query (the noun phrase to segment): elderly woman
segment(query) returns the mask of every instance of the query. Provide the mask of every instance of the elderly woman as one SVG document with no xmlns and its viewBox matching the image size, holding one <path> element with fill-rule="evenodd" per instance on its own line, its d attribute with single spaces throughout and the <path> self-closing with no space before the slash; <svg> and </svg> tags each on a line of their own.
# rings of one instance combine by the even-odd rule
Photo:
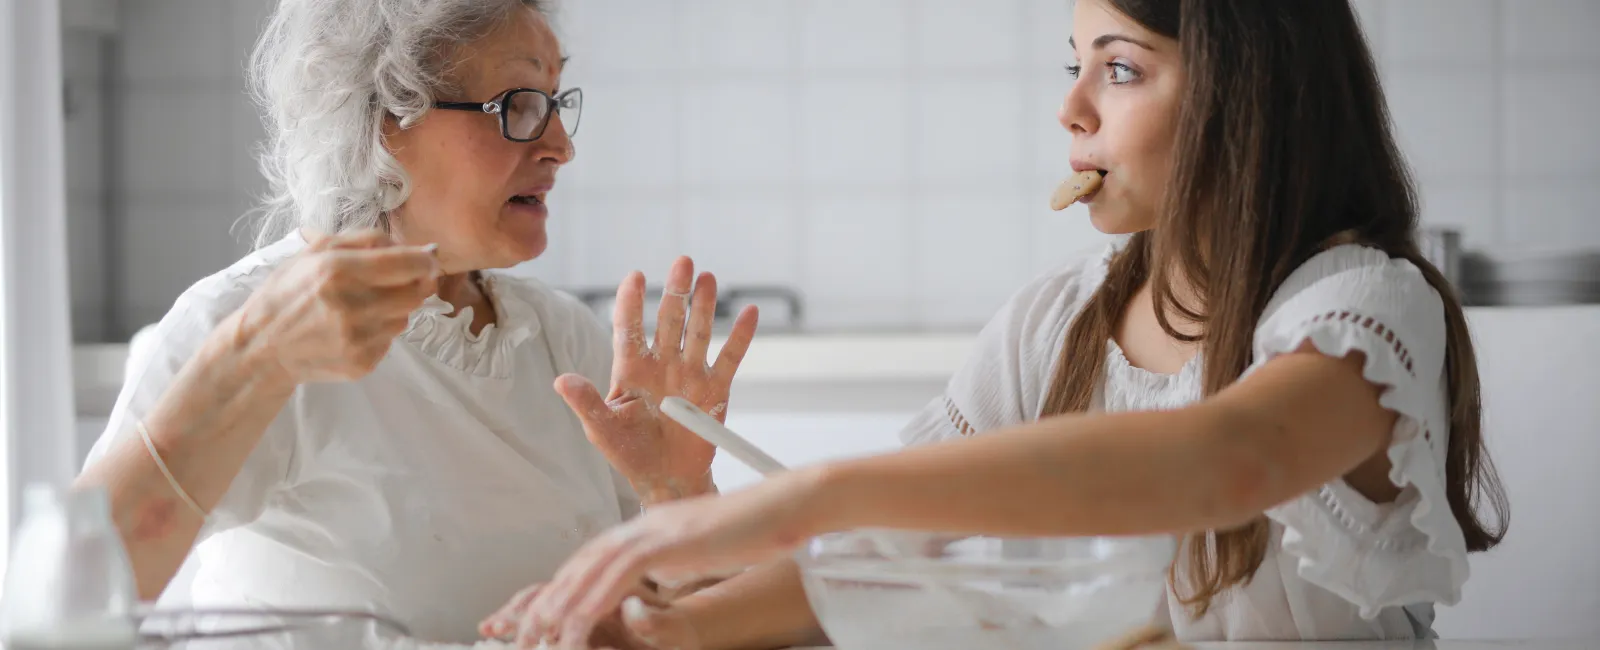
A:
<svg viewBox="0 0 1600 650">
<path fill-rule="evenodd" d="M 397 617 L 423 640 L 463 642 L 477 639 L 476 623 L 524 585 L 544 581 L 586 539 L 655 501 L 708 492 L 712 448 L 656 416 L 660 398 L 679 394 L 716 413 L 725 409 L 730 381 L 755 329 L 755 312 L 742 313 L 718 358 L 707 363 L 716 281 L 681 258 L 670 270 L 655 341 L 646 341 L 641 322 L 645 278 L 636 272 L 620 286 L 613 338 L 581 304 L 534 281 L 492 271 L 532 259 L 546 250 L 546 200 L 561 166 L 571 160 L 582 95 L 559 84 L 564 61 L 541 4 L 533 0 L 282 0 L 253 59 L 255 89 L 268 117 L 271 138 L 263 163 L 273 185 L 259 250 L 185 291 L 136 356 L 107 430 L 94 448 L 79 485 L 106 486 L 144 599 L 159 596 L 193 549 L 200 559 L 192 592 L 197 603 L 282 607 L 361 606 Z"/>
</svg>

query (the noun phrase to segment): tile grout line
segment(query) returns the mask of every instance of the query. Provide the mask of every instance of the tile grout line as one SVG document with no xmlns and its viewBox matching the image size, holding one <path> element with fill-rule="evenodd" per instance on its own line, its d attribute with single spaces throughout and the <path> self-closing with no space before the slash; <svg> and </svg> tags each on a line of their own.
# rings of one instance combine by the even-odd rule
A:
<svg viewBox="0 0 1600 650">
<path fill-rule="evenodd" d="M 1491 33 L 1490 46 L 1494 58 L 1490 81 L 1493 97 L 1491 104 L 1492 120 L 1496 127 L 1494 136 L 1491 140 L 1492 156 L 1499 174 L 1491 185 L 1495 238 L 1503 245 L 1509 242 L 1511 234 L 1507 217 L 1508 205 L 1506 184 L 1504 178 L 1509 171 L 1505 157 L 1507 149 L 1507 135 L 1510 125 L 1506 118 L 1508 112 L 1506 104 L 1505 81 L 1506 62 L 1505 31 L 1506 12 L 1503 0 L 1492 0 L 1493 20 L 1494 28 Z"/>
<path fill-rule="evenodd" d="M 923 79 L 918 53 L 917 40 L 923 29 L 915 0 L 906 0 L 903 5 L 908 28 L 904 47 L 907 58 L 903 67 L 908 105 L 911 109 L 905 124 L 908 192 L 898 200 L 903 209 L 901 216 L 906 234 L 906 285 L 899 299 L 900 307 L 909 318 L 907 324 L 914 328 L 922 328 L 929 317 L 921 296 L 922 287 L 919 281 L 920 243 L 918 220 L 919 197 L 923 195 L 924 185 L 921 162 L 922 152 L 920 134 L 926 117 L 919 95 Z"/>
<path fill-rule="evenodd" d="M 788 62 L 786 71 L 789 106 L 789 182 L 785 183 L 789 200 L 788 217 L 790 221 L 788 233 L 793 252 L 793 261 L 789 270 L 793 287 L 801 302 L 802 314 L 790 314 L 796 325 L 804 326 L 804 322 L 797 319 L 812 312 L 805 302 L 805 287 L 809 284 L 811 244 L 810 237 L 812 230 L 808 218 L 812 208 L 804 177 L 804 154 L 806 122 L 802 110 L 808 87 L 804 66 L 804 43 L 801 22 L 803 18 L 800 3 L 805 0 L 789 0 L 782 7 L 787 16 L 785 33 Z"/>
<path fill-rule="evenodd" d="M 688 113 L 688 91 L 683 83 L 674 84 L 673 98 L 676 128 L 672 138 L 676 163 L 673 172 L 673 199 L 671 203 L 675 208 L 673 233 L 675 253 L 669 257 L 674 258 L 687 251 L 689 236 L 689 194 L 683 189 L 686 185 L 687 149 L 684 145 L 685 126 L 690 118 Z M 683 0 L 665 0 L 671 3 L 671 29 L 680 54 L 686 49 L 688 38 L 684 17 Z"/>
<path fill-rule="evenodd" d="M 124 266 L 126 256 L 121 248 L 123 224 L 127 216 L 125 171 L 119 163 L 122 152 L 123 119 L 127 90 L 114 80 L 120 75 L 120 64 L 124 59 L 125 40 L 121 38 L 101 39 L 97 54 L 101 57 L 102 101 L 105 109 L 102 116 L 102 159 L 104 203 L 102 237 L 103 285 L 105 289 L 103 335 L 109 341 L 127 340 L 134 333 L 127 331 L 120 297 L 126 294 Z"/>
<path fill-rule="evenodd" d="M 686 70 L 669 73 L 600 66 L 587 71 L 591 77 L 602 77 L 610 82 L 631 83 L 662 81 L 666 73 L 673 81 L 687 82 L 713 75 Z M 882 69 L 848 69 L 824 66 L 805 70 L 809 78 L 819 81 L 891 82 L 903 79 L 902 71 Z M 971 81 L 1016 80 L 1039 73 L 1039 69 L 1022 69 L 1012 66 L 985 66 L 944 69 L 942 73 L 945 80 Z M 1407 62 L 1408 71 L 1413 73 L 1478 71 L 1480 65 L 1441 60 L 1419 59 Z M 156 78 L 137 82 L 137 87 L 167 91 L 182 91 L 200 85 L 200 90 L 210 89 L 212 82 Z M 714 77 L 727 81 L 761 81 L 770 79 L 768 69 L 730 67 L 717 70 Z M 1556 60 L 1536 60 L 1545 72 L 1593 72 L 1593 63 Z M 1377 39 L 1381 33 L 1363 19 L 1362 25 L 1375 56 L 1381 55 L 1384 49 Z"/>
<path fill-rule="evenodd" d="M 1019 91 L 1021 95 L 1020 110 L 1024 136 L 1018 154 L 1022 171 L 1017 182 L 1019 195 L 1026 197 L 1032 188 L 1031 179 L 1037 175 L 1034 166 L 1033 153 L 1038 126 L 1033 126 L 1029 104 L 1040 86 L 1036 73 L 1022 77 Z M 1022 231 L 1024 239 L 1020 244 L 1023 250 L 1026 270 L 1025 277 L 1031 278 L 1038 273 L 1041 263 L 1038 247 L 1035 243 L 1041 234 L 1040 219 L 1033 217 L 1032 210 L 1025 210 L 1017 217 L 1024 220 Z M 1031 70 L 1032 64 L 1031 57 L 1036 48 L 1033 40 L 1034 32 L 1031 28 L 1035 21 L 1034 15 L 1038 3 L 1018 1 L 1017 6 L 1019 45 L 1022 60 L 1019 67 Z"/>
</svg>

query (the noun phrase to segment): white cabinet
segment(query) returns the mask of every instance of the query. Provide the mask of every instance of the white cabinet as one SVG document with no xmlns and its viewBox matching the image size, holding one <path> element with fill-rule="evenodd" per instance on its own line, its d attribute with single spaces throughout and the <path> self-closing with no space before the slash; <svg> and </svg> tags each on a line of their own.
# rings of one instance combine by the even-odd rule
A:
<svg viewBox="0 0 1600 650">
<path fill-rule="evenodd" d="M 1512 515 L 1508 538 L 1498 549 L 1471 557 L 1471 573 L 1460 606 L 1440 610 L 1436 629 L 1451 638 L 1590 637 L 1600 635 L 1600 556 L 1593 544 L 1600 536 L 1600 306 L 1530 309 L 1469 309 L 1483 386 L 1484 426 L 1492 456 L 1507 490 Z"/>
<path fill-rule="evenodd" d="M 873 454 L 900 448 L 897 434 L 914 412 L 740 412 L 731 409 L 726 424 L 789 467 L 796 467 L 834 459 Z M 757 474 L 726 454 L 719 454 L 713 464 L 713 474 L 719 489 L 725 492 L 746 486 L 760 478 Z"/>
</svg>

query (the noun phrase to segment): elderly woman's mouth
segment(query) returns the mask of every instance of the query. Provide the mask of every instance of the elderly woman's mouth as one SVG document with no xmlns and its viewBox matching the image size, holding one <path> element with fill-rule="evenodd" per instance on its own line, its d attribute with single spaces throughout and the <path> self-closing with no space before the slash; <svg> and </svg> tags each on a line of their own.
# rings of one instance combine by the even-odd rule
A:
<svg viewBox="0 0 1600 650">
<path fill-rule="evenodd" d="M 528 194 L 526 195 L 515 195 L 506 202 L 509 213 L 532 219 L 543 219 L 549 214 L 544 201 L 544 194 Z"/>
<path fill-rule="evenodd" d="M 532 209 L 544 210 L 548 192 L 553 188 L 553 184 L 547 181 L 537 181 L 528 183 L 516 188 L 507 201 L 510 207 L 516 209 Z"/>
</svg>

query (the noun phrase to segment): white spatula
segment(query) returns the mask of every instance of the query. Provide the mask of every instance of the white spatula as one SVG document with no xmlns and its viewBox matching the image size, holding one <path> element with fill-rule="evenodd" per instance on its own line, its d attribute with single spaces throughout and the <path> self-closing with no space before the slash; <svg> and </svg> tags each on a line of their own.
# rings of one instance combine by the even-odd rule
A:
<svg viewBox="0 0 1600 650">
<path fill-rule="evenodd" d="M 688 401 L 678 397 L 667 397 L 661 403 L 662 412 L 708 442 L 725 451 L 752 469 L 764 476 L 769 476 L 788 470 L 783 464 Z"/>
</svg>

